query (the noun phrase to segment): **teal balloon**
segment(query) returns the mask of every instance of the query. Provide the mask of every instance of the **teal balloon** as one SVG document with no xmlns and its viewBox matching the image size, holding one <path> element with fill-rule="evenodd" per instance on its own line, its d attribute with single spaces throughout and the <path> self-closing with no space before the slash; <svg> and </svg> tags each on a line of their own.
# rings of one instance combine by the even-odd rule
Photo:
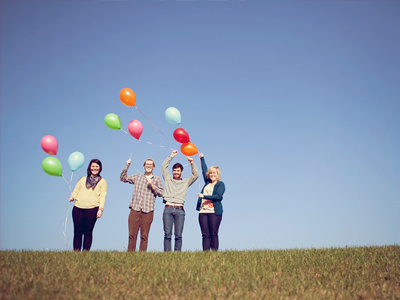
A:
<svg viewBox="0 0 400 300">
<path fill-rule="evenodd" d="M 73 173 L 84 165 L 85 159 L 84 155 L 80 152 L 74 152 L 69 156 L 68 160 L 68 164 Z"/>
<path fill-rule="evenodd" d="M 107 114 L 104 120 L 107 127 L 114 130 L 118 130 L 121 129 L 121 121 L 118 115 L 111 113 L 109 114 Z"/>
<path fill-rule="evenodd" d="M 43 170 L 48 174 L 52 176 L 57 176 L 61 177 L 62 175 L 62 165 L 58 159 L 54 157 L 48 157 L 43 160 L 42 165 Z"/>
<path fill-rule="evenodd" d="M 174 107 L 169 107 L 165 112 L 165 116 L 167 121 L 171 123 L 176 125 L 180 125 L 181 121 L 181 115 L 179 111 L 179 110 Z"/>
</svg>

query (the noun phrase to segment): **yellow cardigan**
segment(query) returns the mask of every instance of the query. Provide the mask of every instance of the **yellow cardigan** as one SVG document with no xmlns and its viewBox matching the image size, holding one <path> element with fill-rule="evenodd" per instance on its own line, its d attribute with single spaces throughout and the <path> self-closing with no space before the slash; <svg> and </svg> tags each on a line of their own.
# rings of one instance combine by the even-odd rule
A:
<svg viewBox="0 0 400 300">
<path fill-rule="evenodd" d="M 75 200 L 75 206 L 84 209 L 98 207 L 102 210 L 104 208 L 105 200 L 107 192 L 107 181 L 103 178 L 99 181 L 94 190 L 92 188 L 88 189 L 86 187 L 86 176 L 81 178 L 80 178 L 76 185 L 74 190 L 71 195 Z"/>
</svg>

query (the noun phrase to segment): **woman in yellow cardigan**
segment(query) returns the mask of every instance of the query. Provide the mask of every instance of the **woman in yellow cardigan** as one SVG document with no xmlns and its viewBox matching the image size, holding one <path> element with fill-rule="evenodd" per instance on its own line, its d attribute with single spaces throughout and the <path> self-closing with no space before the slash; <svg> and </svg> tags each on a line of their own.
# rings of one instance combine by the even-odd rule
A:
<svg viewBox="0 0 400 300">
<path fill-rule="evenodd" d="M 90 250 L 92 242 L 92 235 L 95 223 L 102 216 L 107 190 L 107 183 L 100 175 L 102 168 L 102 164 L 100 160 L 96 159 L 92 159 L 89 164 L 87 171 L 87 176 L 81 178 L 76 185 L 74 190 L 69 199 L 70 202 L 75 201 L 72 213 L 74 228 L 74 235 L 73 246 L 75 251 L 81 251 L 82 245 L 82 238 L 83 236 L 83 250 Z"/>
</svg>

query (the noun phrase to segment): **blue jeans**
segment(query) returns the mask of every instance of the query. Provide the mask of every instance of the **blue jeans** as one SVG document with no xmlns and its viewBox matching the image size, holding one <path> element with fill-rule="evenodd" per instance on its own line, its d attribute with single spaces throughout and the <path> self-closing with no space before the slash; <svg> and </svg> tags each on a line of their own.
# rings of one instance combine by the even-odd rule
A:
<svg viewBox="0 0 400 300">
<path fill-rule="evenodd" d="M 163 215 L 163 222 L 165 235 L 164 236 L 164 251 L 171 251 L 171 244 L 172 230 L 174 226 L 175 243 L 174 248 L 175 251 L 181 251 L 182 245 L 182 234 L 184 225 L 185 217 L 185 211 L 181 209 L 169 207 L 165 207 Z"/>
</svg>

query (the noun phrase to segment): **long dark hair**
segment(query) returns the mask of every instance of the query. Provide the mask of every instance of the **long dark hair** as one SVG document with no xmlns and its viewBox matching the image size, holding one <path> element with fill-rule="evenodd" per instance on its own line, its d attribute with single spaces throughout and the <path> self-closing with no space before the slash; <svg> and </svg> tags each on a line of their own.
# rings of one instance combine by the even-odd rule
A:
<svg viewBox="0 0 400 300">
<path fill-rule="evenodd" d="M 100 168 L 99 167 L 99 172 L 98 174 L 99 176 L 102 170 L 102 164 L 100 160 L 98 159 L 92 159 L 89 164 L 87 170 L 87 175 L 90 176 L 91 176 L 91 164 L 94 163 L 98 164 Z"/>
</svg>

